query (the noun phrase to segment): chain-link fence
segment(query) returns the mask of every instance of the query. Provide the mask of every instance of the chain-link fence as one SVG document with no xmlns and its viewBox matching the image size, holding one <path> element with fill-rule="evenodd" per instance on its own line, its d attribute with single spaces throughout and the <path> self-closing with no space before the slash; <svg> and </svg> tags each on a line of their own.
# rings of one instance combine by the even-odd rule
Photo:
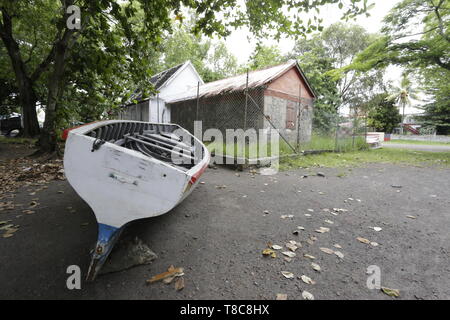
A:
<svg viewBox="0 0 450 320">
<path fill-rule="evenodd" d="M 197 95 L 186 100 L 170 103 L 171 115 L 171 122 L 176 123 L 191 132 L 202 135 L 204 141 L 208 142 L 208 138 L 204 134 L 210 129 L 218 129 L 223 135 L 222 144 L 228 143 L 226 139 L 227 131 L 245 130 L 254 130 L 258 138 L 270 129 L 277 131 L 279 136 L 279 155 L 289 155 L 299 153 L 312 153 L 326 151 L 332 152 L 336 151 L 341 152 L 365 148 L 365 140 L 366 130 L 364 118 L 357 115 L 342 116 L 334 109 L 324 112 L 324 108 L 314 107 L 314 101 L 310 94 L 301 84 L 294 91 L 291 83 L 287 84 L 285 89 L 280 90 L 280 86 L 276 87 L 265 84 L 248 86 L 248 82 L 245 86 L 234 88 L 227 87 L 226 89 L 219 87 L 203 91 L 199 84 L 197 91 Z M 201 122 L 201 133 L 194 126 L 195 121 Z M 233 155 L 234 147 L 224 152 Z M 252 143 L 246 140 L 247 144 Z"/>
<path fill-rule="evenodd" d="M 368 130 L 365 116 L 352 112 L 345 114 L 339 113 L 338 110 L 324 111 L 323 108 L 315 108 L 313 118 L 312 139 L 300 148 L 306 152 L 313 153 L 321 151 L 344 152 L 366 149 L 368 147 L 366 142 Z"/>
</svg>

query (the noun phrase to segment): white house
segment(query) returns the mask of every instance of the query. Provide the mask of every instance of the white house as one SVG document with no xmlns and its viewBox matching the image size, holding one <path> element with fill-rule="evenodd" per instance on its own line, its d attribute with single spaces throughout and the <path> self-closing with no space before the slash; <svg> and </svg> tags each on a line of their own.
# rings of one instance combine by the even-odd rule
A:
<svg viewBox="0 0 450 320">
<path fill-rule="evenodd" d="M 140 99 L 140 92 L 132 98 L 139 103 L 125 106 L 119 115 L 119 119 L 166 123 L 171 123 L 170 107 L 166 103 L 171 97 L 191 89 L 198 86 L 198 84 L 203 85 L 203 81 L 190 61 L 178 65 L 154 75 L 150 80 L 155 87 L 158 93 L 146 99 Z"/>
</svg>

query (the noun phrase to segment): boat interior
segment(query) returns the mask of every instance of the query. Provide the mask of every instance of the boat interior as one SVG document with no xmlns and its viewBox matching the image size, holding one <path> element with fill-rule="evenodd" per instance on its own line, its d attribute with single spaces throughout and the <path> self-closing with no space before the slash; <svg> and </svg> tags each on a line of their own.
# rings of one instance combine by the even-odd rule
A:
<svg viewBox="0 0 450 320">
<path fill-rule="evenodd" d="M 105 142 L 113 143 L 126 148 L 140 152 L 148 157 L 152 157 L 171 164 L 185 171 L 193 167 L 204 155 L 202 144 L 194 143 L 195 139 L 190 135 L 176 135 L 175 130 L 180 128 L 176 125 L 168 124 L 160 124 L 136 122 L 115 122 L 94 129 L 84 134 L 96 138 L 93 147 L 97 144 Z M 195 162 L 196 155 L 199 159 Z M 200 148 L 197 153 L 196 148 Z"/>
</svg>

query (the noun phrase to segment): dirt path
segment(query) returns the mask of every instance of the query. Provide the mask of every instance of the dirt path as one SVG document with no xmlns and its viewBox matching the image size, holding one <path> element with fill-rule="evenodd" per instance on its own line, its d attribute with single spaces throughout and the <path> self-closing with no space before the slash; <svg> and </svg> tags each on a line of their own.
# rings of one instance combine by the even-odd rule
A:
<svg viewBox="0 0 450 320">
<path fill-rule="evenodd" d="M 301 170 L 270 176 L 254 176 L 247 172 L 237 173 L 228 169 L 207 170 L 198 188 L 180 205 L 171 212 L 160 217 L 139 221 L 131 225 L 125 232 L 124 237 L 139 237 L 151 247 L 158 257 L 153 264 L 99 277 L 94 283 L 82 283 L 82 289 L 71 291 L 65 288 L 68 265 L 80 265 L 84 277 L 89 263 L 89 252 L 96 239 L 96 221 L 90 209 L 65 181 L 54 181 L 47 188 L 31 196 L 32 188 L 23 188 L 14 199 L 14 203 L 25 205 L 12 210 L 0 211 L 0 221 L 9 220 L 20 228 L 11 238 L 0 238 L 0 299 L 28 298 L 151 299 L 274 299 L 277 293 L 286 293 L 289 299 L 301 299 L 301 292 L 306 289 L 318 299 L 394 299 L 377 290 L 368 290 L 366 268 L 371 265 L 380 266 L 382 286 L 400 290 L 400 299 L 450 299 L 450 211 L 450 169 L 371 165 L 366 168 L 352 169 L 320 169 L 327 177 L 312 176 L 301 179 L 303 174 L 315 174 L 315 170 Z M 145 280 L 167 269 L 171 265 L 184 268 L 186 287 L 181 291 L 176 292 L 173 286 L 160 283 L 146 285 Z M 297 249 L 291 262 L 285 261 L 280 251 L 275 259 L 263 257 L 261 253 L 269 242 L 283 246 L 290 240 L 301 242 L 302 248 Z M 32 215 L 21 212 L 36 197 L 39 204 Z M 313 271 L 310 260 L 304 254 L 315 256 L 314 262 L 320 265 L 322 272 Z M 321 246 L 344 253 L 344 258 L 321 251 Z M 309 286 L 296 277 L 306 275 L 317 282 Z M 377 247 L 359 242 L 356 237 L 362 237 L 378 243 Z M 285 279 L 280 271 L 288 271 L 296 275 L 294 279 Z M 322 209 L 347 209 L 336 216 Z M 321 227 L 331 228 L 329 232 L 321 234 L 313 231 Z M 291 233 L 300 225 L 306 229 L 295 236 Z M 318 237 L 311 245 L 307 241 L 312 236 Z M 382 227 L 378 233 L 369 227 Z M 281 215 L 292 216 L 282 219 Z"/>
</svg>

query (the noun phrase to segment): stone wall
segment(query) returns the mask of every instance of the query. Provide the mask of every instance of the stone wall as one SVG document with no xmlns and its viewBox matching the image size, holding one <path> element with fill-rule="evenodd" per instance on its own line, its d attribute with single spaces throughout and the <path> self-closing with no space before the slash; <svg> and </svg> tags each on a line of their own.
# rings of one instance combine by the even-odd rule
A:
<svg viewBox="0 0 450 320">
<path fill-rule="evenodd" d="M 270 117 L 270 120 L 275 127 L 280 130 L 281 133 L 288 141 L 296 143 L 298 134 L 297 128 L 300 130 L 300 134 L 299 138 L 300 142 L 306 142 L 310 141 L 312 132 L 312 123 L 313 107 L 312 100 L 308 99 L 302 100 L 302 107 L 300 117 L 298 117 L 298 102 L 273 96 L 267 95 L 264 98 L 264 109 L 265 115 Z M 287 117 L 287 112 L 288 108 L 294 108 L 295 119 L 290 129 L 288 128 Z M 272 126 L 268 120 L 264 118 L 264 128 L 272 128 Z M 297 123 L 299 119 L 300 123 Z"/>
</svg>

